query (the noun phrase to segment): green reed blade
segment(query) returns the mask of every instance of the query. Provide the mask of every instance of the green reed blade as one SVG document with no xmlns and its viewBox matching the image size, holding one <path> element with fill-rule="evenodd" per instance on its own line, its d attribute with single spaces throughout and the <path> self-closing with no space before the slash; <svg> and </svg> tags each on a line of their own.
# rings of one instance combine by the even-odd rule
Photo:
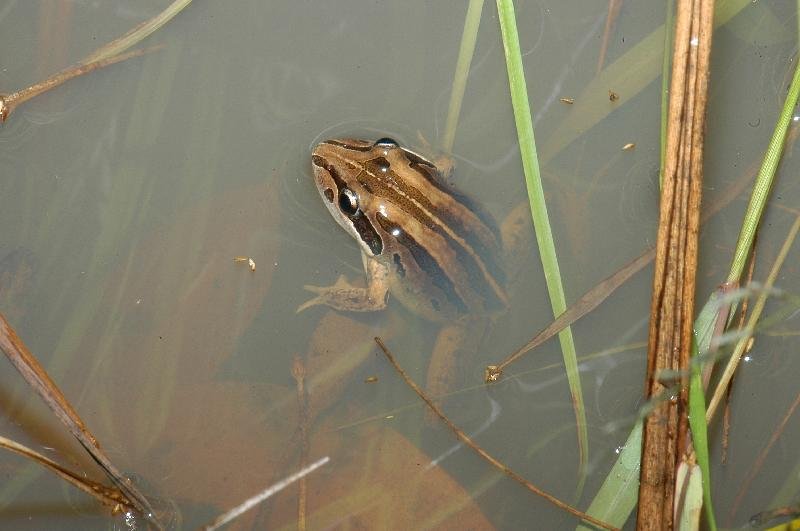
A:
<svg viewBox="0 0 800 531">
<path fill-rule="evenodd" d="M 549 221 L 540 174 L 532 120 L 523 68 L 513 4 L 513 0 L 496 0 L 508 72 L 512 103 L 533 221 L 553 313 L 556 317 L 565 311 L 566 303 L 555 246 Z M 575 413 L 580 456 L 578 492 L 582 491 L 585 478 L 589 450 L 585 410 L 574 343 L 571 328 L 567 327 L 558 334 Z"/>
<path fill-rule="evenodd" d="M 443 136 L 441 142 L 441 148 L 446 153 L 451 153 L 454 144 L 454 140 L 467 80 L 474 52 L 481 15 L 484 0 L 470 0 L 467 11 L 457 63 L 452 86 L 447 118 Z"/>
</svg>

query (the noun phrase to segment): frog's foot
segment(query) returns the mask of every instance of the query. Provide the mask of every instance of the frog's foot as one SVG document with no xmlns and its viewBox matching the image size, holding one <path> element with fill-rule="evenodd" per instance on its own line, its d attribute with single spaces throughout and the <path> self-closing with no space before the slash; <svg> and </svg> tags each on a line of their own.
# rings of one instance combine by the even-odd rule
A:
<svg viewBox="0 0 800 531">
<path fill-rule="evenodd" d="M 384 289 L 376 289 L 376 285 L 368 288 L 353 286 L 342 274 L 332 286 L 323 286 L 305 285 L 304 289 L 318 295 L 297 307 L 296 313 L 300 313 L 308 308 L 319 305 L 325 305 L 339 310 L 350 311 L 376 311 L 385 308 L 388 291 Z"/>
<path fill-rule="evenodd" d="M 445 180 L 451 179 L 453 173 L 455 162 L 451 154 L 444 154 L 441 150 L 434 147 L 424 136 L 421 131 L 417 131 L 417 139 L 419 147 L 419 154 L 434 164 L 437 168 Z"/>
</svg>

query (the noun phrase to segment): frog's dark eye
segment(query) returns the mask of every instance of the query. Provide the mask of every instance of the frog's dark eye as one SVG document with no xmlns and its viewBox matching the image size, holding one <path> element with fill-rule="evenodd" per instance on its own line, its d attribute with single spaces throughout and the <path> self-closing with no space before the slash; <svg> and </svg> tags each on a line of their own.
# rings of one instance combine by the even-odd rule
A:
<svg viewBox="0 0 800 531">
<path fill-rule="evenodd" d="M 359 204 L 357 194 L 348 188 L 344 188 L 340 191 L 339 198 L 339 207 L 342 212 L 349 216 L 353 216 L 358 212 Z"/>
<path fill-rule="evenodd" d="M 390 148 L 395 148 L 399 146 L 397 141 L 389 137 L 385 137 L 377 140 L 374 145 L 379 147 Z"/>
</svg>

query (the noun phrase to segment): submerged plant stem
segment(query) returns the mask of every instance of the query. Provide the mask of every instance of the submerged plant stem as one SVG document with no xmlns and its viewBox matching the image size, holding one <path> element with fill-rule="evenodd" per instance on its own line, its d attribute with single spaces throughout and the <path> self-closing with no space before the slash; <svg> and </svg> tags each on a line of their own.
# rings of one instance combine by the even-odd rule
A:
<svg viewBox="0 0 800 531">
<path fill-rule="evenodd" d="M 39 95 L 55 88 L 70 80 L 107 66 L 149 53 L 160 47 L 155 47 L 146 49 L 132 51 L 127 53 L 82 64 L 78 66 L 65 69 L 45 80 L 18 91 L 8 94 L 0 94 L 0 122 L 4 122 L 13 111 L 21 104 Z"/>
<path fill-rule="evenodd" d="M 111 480 L 129 500 L 128 505 L 135 507 L 137 511 L 159 529 L 162 529 L 149 502 L 133 484 L 119 472 L 99 446 L 97 441 L 78 414 L 35 357 L 28 349 L 1 313 L 0 315 L 0 349 L 29 385 L 86 450 Z"/>
<path fill-rule="evenodd" d="M 616 528 L 584 513 L 537 487 L 498 460 L 475 443 L 469 436 L 456 426 L 410 377 L 399 364 L 394 356 L 379 337 L 374 337 L 375 341 L 388 360 L 405 382 L 433 412 L 439 418 L 453 431 L 457 438 L 474 451 L 482 458 L 535 494 L 545 499 L 554 505 L 590 523 L 602 528 L 612 530 Z"/>
</svg>

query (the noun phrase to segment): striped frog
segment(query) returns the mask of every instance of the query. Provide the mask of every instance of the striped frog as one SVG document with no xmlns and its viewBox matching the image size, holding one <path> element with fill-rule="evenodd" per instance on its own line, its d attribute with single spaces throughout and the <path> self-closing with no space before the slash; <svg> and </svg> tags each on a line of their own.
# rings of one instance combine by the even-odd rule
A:
<svg viewBox="0 0 800 531">
<path fill-rule="evenodd" d="M 428 371 L 428 390 L 435 393 L 445 393 L 453 387 L 454 373 L 458 371 L 457 351 L 467 344 L 480 342 L 487 320 L 479 317 L 497 314 L 508 306 L 503 270 L 498 261 L 501 254 L 500 238 L 491 221 L 466 198 L 447 185 L 445 177 L 450 172 L 387 137 L 374 142 L 354 139 L 333 139 L 320 142 L 312 152 L 312 165 L 316 187 L 332 216 L 359 244 L 367 280 L 367 287 L 352 286 L 342 275 L 333 286 L 304 286 L 317 295 L 299 307 L 298 312 L 315 305 L 324 305 L 344 311 L 375 311 L 385 308 L 390 294 L 412 312 L 444 325 L 437 340 Z M 504 225 L 504 235 L 530 221 L 524 208 L 516 216 L 513 211 Z"/>
</svg>

